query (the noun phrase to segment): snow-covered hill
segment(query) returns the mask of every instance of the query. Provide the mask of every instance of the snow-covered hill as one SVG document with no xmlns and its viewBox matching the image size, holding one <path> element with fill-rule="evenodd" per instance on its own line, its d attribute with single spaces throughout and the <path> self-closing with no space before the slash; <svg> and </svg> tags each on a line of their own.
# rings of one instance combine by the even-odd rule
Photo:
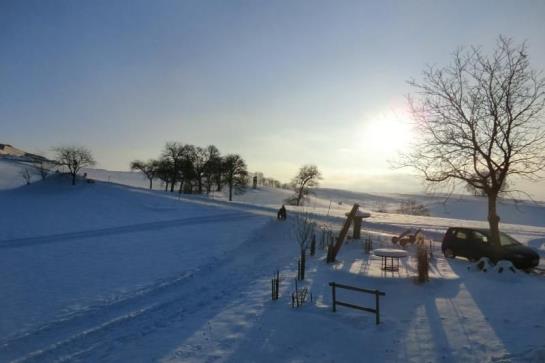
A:
<svg viewBox="0 0 545 363">
<path fill-rule="evenodd" d="M 7 190 L 16 188 L 25 185 L 25 179 L 21 176 L 21 172 L 26 168 L 33 169 L 27 163 L 16 160 L 0 158 L 0 190 Z M 40 176 L 33 172 L 32 179 L 33 182 L 40 180 Z"/>
<path fill-rule="evenodd" d="M 317 188 L 314 195 L 306 205 L 311 208 L 323 208 L 345 212 L 354 203 L 359 203 L 363 209 L 374 212 L 381 211 L 393 212 L 399 209 L 401 201 L 413 200 L 425 206 L 429 211 L 430 216 L 452 219 L 458 219 L 485 222 L 487 217 L 487 198 L 459 195 L 454 195 L 449 197 L 429 195 L 383 194 L 356 192 L 325 188 Z M 527 200 L 517 201 L 505 199 L 499 201 L 498 210 L 502 222 L 508 224 L 519 224 L 545 227 L 545 203 Z M 135 172 L 123 172 L 94 169 L 85 169 L 89 177 L 99 180 L 137 187 L 147 188 L 148 183 L 141 173 Z M 287 190 L 261 187 L 259 193 L 251 190 L 246 194 L 235 197 L 237 201 L 261 205 L 280 206 L 292 193 Z M 157 180 L 154 185 L 154 189 L 161 190 L 161 184 Z M 212 198 L 223 198 L 223 195 L 215 194 Z"/>
<path fill-rule="evenodd" d="M 319 242 L 316 256 L 307 258 L 307 279 L 298 286 L 310 289 L 314 300 L 297 309 L 290 307 L 299 250 L 295 240 L 293 214 L 303 209 L 289 206 L 287 223 L 275 220 L 276 209 L 291 192 L 279 189 L 263 188 L 249 191 L 231 203 L 220 193 L 208 196 L 184 195 L 126 185 L 147 185 L 138 174 L 88 170 L 88 176 L 109 182 L 71 184 L 60 175 L 26 186 L 0 191 L 3 213 L 0 222 L 0 361 L 38 362 L 69 361 L 102 362 L 224 362 L 421 361 L 469 362 L 496 361 L 542 361 L 545 353 L 545 310 L 540 302 L 545 294 L 543 275 L 485 273 L 471 269 L 467 260 L 444 260 L 435 242 L 429 284 L 415 285 L 416 264 L 415 251 L 409 247 L 409 257 L 402 260 L 399 272 L 383 272 L 380 259 L 363 253 L 361 241 L 348 241 L 339 253 L 337 263 L 328 265 Z M 364 222 L 363 235 L 372 239 L 374 247 L 391 247 L 390 237 L 406 228 L 423 228 L 430 239 L 439 240 L 448 225 L 480 225 L 484 222 L 435 216 L 410 216 L 372 211 L 372 216 Z M 370 210 L 375 202 L 391 201 L 392 206 L 407 196 L 375 195 L 321 189 L 306 208 L 318 223 L 338 231 L 354 200 Z M 341 308 L 333 314 L 330 281 L 383 291 L 387 294 L 381 299 L 381 325 L 375 326 L 373 314 Z M 545 226 L 520 217 L 524 224 L 502 224 L 502 228 L 545 255 Z M 374 297 L 339 291 L 338 298 L 373 307 Z M 280 301 L 271 301 L 270 280 L 274 271 L 280 270 Z M 472 206 L 479 199 L 469 198 L 460 200 L 456 212 Z M 409 196 L 430 204 L 434 199 L 427 196 Z"/>
</svg>

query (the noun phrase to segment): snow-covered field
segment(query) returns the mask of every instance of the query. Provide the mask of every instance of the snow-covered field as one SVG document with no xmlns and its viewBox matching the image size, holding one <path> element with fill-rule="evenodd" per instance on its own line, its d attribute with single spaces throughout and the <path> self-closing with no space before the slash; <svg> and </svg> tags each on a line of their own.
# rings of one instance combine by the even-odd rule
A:
<svg viewBox="0 0 545 363">
<path fill-rule="evenodd" d="M 88 170 L 88 176 L 105 182 L 72 186 L 59 176 L 17 188 L 12 166 L 0 166 L 6 187 L 0 193 L 3 216 L 0 220 L 0 361 L 30 362 L 71 361 L 94 362 L 361 362 L 365 361 L 462 362 L 545 362 L 545 276 L 520 272 L 513 274 L 474 271 L 466 259 L 445 260 L 437 249 L 431 265 L 431 282 L 421 285 L 415 283 L 416 265 L 413 249 L 409 248 L 410 257 L 402 260 L 399 273 L 381 271 L 379 259 L 364 253 L 361 241 L 351 241 L 342 248 L 336 264 L 325 264 L 325 251 L 318 249 L 316 256 L 307 258 L 307 278 L 303 285 L 313 293 L 313 302 L 296 309 L 290 307 L 298 254 L 293 232 L 293 207 L 286 222 L 277 222 L 274 212 L 290 192 L 265 188 L 250 190 L 231 204 L 219 193 L 208 196 L 186 196 L 139 188 L 147 183 L 138 174 Z M 389 237 L 409 227 L 424 229 L 427 237 L 439 241 L 446 227 L 454 225 L 485 225 L 478 211 L 483 200 L 466 197 L 447 203 L 449 213 L 431 207 L 431 218 L 374 212 L 376 205 L 395 204 L 404 196 L 355 194 L 322 189 L 305 210 L 314 214 L 318 223 L 340 230 L 344 215 L 355 200 L 373 214 L 364 224 L 364 236 L 373 238 L 374 246 L 389 246 Z M 545 206 L 528 204 L 522 207 L 504 202 L 501 227 L 540 251 L 543 264 L 545 257 Z M 372 314 L 340 307 L 333 314 L 330 281 L 386 292 L 381 301 L 381 324 L 376 326 Z M 340 299 L 372 306 L 374 297 L 339 291 Z M 271 302 L 270 279 L 277 268 L 281 275 L 280 300 Z M 421 195 L 420 200 L 432 206 L 435 199 Z"/>
</svg>

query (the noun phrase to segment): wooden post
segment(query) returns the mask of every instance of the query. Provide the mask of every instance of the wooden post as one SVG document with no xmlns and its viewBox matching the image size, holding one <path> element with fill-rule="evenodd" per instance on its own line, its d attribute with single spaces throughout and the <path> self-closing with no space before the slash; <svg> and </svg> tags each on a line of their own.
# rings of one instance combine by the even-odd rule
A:
<svg viewBox="0 0 545 363">
<path fill-rule="evenodd" d="M 329 263 L 333 263 L 334 261 L 333 257 L 332 259 L 333 253 L 333 247 L 332 245 L 328 245 L 327 249 L 327 253 L 326 262 Z"/>
<path fill-rule="evenodd" d="M 272 300 L 278 300 L 279 296 L 279 273 L 278 269 L 274 276 L 273 274 L 273 279 L 271 280 L 272 296 Z"/>
<path fill-rule="evenodd" d="M 361 233 L 362 217 L 359 217 L 357 216 L 353 218 L 353 239 L 360 239 L 361 237 Z"/>
<path fill-rule="evenodd" d="M 305 258 L 303 254 L 301 256 L 301 276 L 300 280 L 304 280 L 305 261 Z"/>
<path fill-rule="evenodd" d="M 331 284 L 332 288 L 332 296 L 333 304 L 332 306 L 333 312 L 336 312 L 336 296 L 335 283 L 333 283 Z"/>
<path fill-rule="evenodd" d="M 333 254 L 333 260 L 335 259 L 345 239 L 349 229 L 351 223 L 354 216 L 358 210 L 359 206 L 356 202 L 349 213 L 341 231 L 334 247 Z"/>
<path fill-rule="evenodd" d="M 295 300 L 297 308 L 299 306 L 298 299 L 298 287 L 297 280 L 295 280 Z"/>
<path fill-rule="evenodd" d="M 380 322 L 380 314 L 379 299 L 379 295 L 378 290 L 375 290 L 376 304 L 376 324 L 377 326 Z"/>
<path fill-rule="evenodd" d="M 276 270 L 276 290 L 275 288 L 276 294 L 276 300 L 278 300 L 278 298 L 280 295 L 280 271 Z"/>
<path fill-rule="evenodd" d="M 326 233 L 325 229 L 322 229 L 321 233 L 320 242 L 320 248 L 323 250 L 325 247 L 325 237 Z"/>
</svg>

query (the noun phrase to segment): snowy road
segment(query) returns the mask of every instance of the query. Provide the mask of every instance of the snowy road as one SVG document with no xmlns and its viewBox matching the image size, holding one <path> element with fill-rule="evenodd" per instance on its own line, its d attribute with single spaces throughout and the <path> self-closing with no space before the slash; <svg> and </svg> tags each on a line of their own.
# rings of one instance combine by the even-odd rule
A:
<svg viewBox="0 0 545 363">
<path fill-rule="evenodd" d="M 284 258 L 279 258 L 286 247 L 283 242 L 289 239 L 287 224 L 280 224 L 273 221 L 268 223 L 250 239 L 217 260 L 150 286 L 107 304 L 89 307 L 84 311 L 47 324 L 24 334 L 0 342 L 0 361 L 29 361 L 42 362 L 64 360 L 78 360 L 91 361 L 98 357 L 102 361 L 127 361 L 134 359 L 146 361 L 138 347 L 142 339 L 151 334 L 160 335 L 166 332 L 168 336 L 173 335 L 178 339 L 187 332 L 186 317 L 191 316 L 191 325 L 196 323 L 194 316 L 199 313 L 207 316 L 218 312 L 235 299 L 243 298 L 248 292 L 246 287 L 261 279 L 267 279 L 274 269 L 291 261 L 291 254 L 284 254 Z M 129 348 L 116 353 L 114 347 L 120 343 Z M 148 351 L 149 359 L 159 359 L 157 351 Z M 132 357 L 119 357 L 120 353 L 127 354 Z M 268 286 L 265 282 L 262 289 L 267 291 Z M 260 261 L 259 269 L 253 262 Z M 256 297 L 249 296 L 245 298 L 251 299 Z"/>
<path fill-rule="evenodd" d="M 169 228 L 177 228 L 189 225 L 196 225 L 237 220 L 253 216 L 251 213 L 226 213 L 203 217 L 190 217 L 171 220 L 144 223 L 83 231 L 24 238 L 0 241 L 0 249 L 11 248 L 18 248 L 43 244 L 76 240 L 107 236 L 126 234 L 145 231 L 156 231 Z"/>
<path fill-rule="evenodd" d="M 0 247 L 0 291 L 4 292 L 0 305 L 0 361 L 15 362 L 256 362 L 298 361 L 302 362 L 421 361 L 469 362 L 494 361 L 544 361 L 545 326 L 539 321 L 545 314 L 542 304 L 536 303 L 545 293 L 542 277 L 523 274 L 501 276 L 468 270 L 469 264 L 466 260 L 446 260 L 437 253 L 432 263 L 430 284 L 416 285 L 413 281 L 416 271 L 414 252 L 405 260 L 399 273 L 386 273 L 380 269 L 380 261 L 363 253 L 361 242 L 347 241 L 334 265 L 324 263 L 325 251 L 317 250 L 317 256 L 308 258 L 306 286 L 310 288 L 316 300 L 300 309 L 291 309 L 290 300 L 298 253 L 293 232 L 293 212 L 286 223 L 275 221 L 274 208 L 196 198 L 192 200 L 177 200 L 169 194 L 127 189 L 117 186 L 83 187 L 75 197 L 87 202 L 87 207 L 74 214 L 52 214 L 51 219 L 59 222 L 59 226 L 29 219 L 27 225 L 10 230 L 9 223 L 17 220 L 16 215 L 2 222 L 5 229 Z M 382 324 L 376 327 L 373 315 L 344 309 L 332 314 L 329 281 L 385 291 L 386 295 L 381 304 Z M 388 244 L 390 235 L 408 227 L 424 226 L 434 239 L 452 220 L 393 215 L 380 215 L 374 220 L 364 223 L 364 229 L 373 239 L 375 245 Z M 536 245 L 542 246 L 540 227 L 513 226 L 513 229 Z M 277 268 L 281 271 L 280 301 L 270 302 L 270 279 Z M 316 220 L 339 229 L 343 221 L 342 212 L 327 216 L 325 210 Z M 66 197 L 60 206 L 56 195 L 43 194 L 42 203 L 63 209 L 74 201 Z M 345 295 L 351 302 L 369 304 L 362 296 Z M 17 196 L 17 202 L 35 200 Z M 106 212 L 104 216 L 93 213 L 99 209 Z M 126 201 L 120 210 L 118 200 Z M 457 220 L 452 223 L 475 223 Z"/>
</svg>

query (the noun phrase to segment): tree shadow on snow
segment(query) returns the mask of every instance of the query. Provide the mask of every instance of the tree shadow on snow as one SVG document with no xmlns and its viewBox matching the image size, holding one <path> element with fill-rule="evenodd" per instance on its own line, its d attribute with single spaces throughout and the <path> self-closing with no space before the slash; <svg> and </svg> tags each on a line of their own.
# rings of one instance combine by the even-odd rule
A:
<svg viewBox="0 0 545 363">
<path fill-rule="evenodd" d="M 472 263 L 458 260 L 452 260 L 448 262 L 455 273 L 462 277 L 464 295 L 454 308 L 464 312 L 467 329 L 472 335 L 473 348 L 487 351 L 488 359 L 499 361 L 540 361 L 543 355 L 545 336 L 545 325 L 542 320 L 545 313 L 542 302 L 542 298 L 545 294 L 545 281 L 543 277 L 525 273 L 519 270 L 515 273 L 507 272 L 499 273 L 494 270 L 483 272 L 472 268 Z"/>
</svg>

